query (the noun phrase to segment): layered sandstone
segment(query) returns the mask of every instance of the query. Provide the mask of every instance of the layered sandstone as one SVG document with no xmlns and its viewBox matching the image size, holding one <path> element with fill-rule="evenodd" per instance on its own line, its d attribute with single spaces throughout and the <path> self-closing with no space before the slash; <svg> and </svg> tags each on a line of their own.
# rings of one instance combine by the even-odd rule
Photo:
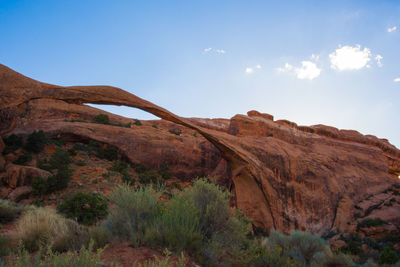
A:
<svg viewBox="0 0 400 267">
<path fill-rule="evenodd" d="M 399 185 L 400 163 L 400 151 L 386 140 L 352 131 L 320 125 L 308 127 L 284 120 L 274 121 L 271 115 L 252 111 L 245 115 L 237 115 L 230 119 L 191 119 L 183 118 L 121 89 L 107 86 L 85 86 L 63 87 L 38 82 L 23 76 L 0 64 L 0 129 L 7 129 L 15 125 L 14 133 L 26 134 L 35 129 L 42 129 L 49 133 L 96 140 L 115 146 L 132 162 L 142 162 L 155 166 L 164 161 L 177 173 L 183 176 L 210 175 L 218 174 L 220 178 L 229 185 L 235 196 L 237 206 L 258 225 L 268 230 L 273 228 L 285 231 L 299 229 L 321 234 L 333 228 L 343 231 L 352 231 L 357 211 L 355 207 L 360 205 L 365 217 L 376 215 L 388 220 L 396 229 L 400 230 L 400 200 L 391 206 L 369 202 L 370 197 L 391 192 Z M 143 122 L 143 126 L 126 128 L 82 122 L 70 122 L 71 118 L 90 120 L 101 111 L 85 105 L 85 103 L 120 105 L 142 109 L 164 119 L 160 121 Z M 126 123 L 132 120 L 109 114 L 113 122 Z M 167 131 L 176 128 L 183 130 L 181 137 Z M 390 193 L 392 198 L 399 198 L 394 194 Z"/>
</svg>

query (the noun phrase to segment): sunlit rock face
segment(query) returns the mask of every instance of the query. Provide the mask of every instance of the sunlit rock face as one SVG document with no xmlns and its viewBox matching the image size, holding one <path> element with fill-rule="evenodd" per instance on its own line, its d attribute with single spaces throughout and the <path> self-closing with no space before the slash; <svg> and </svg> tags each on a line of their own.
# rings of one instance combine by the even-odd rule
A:
<svg viewBox="0 0 400 267">
<path fill-rule="evenodd" d="M 230 119 L 215 119 L 183 118 L 121 89 L 107 86 L 84 86 L 64 87 L 41 83 L 23 76 L 0 64 L 0 129 L 12 129 L 12 133 L 25 134 L 41 129 L 50 134 L 85 140 L 96 140 L 116 147 L 131 163 L 142 163 L 152 167 L 167 165 L 175 175 L 186 180 L 200 176 L 215 176 L 232 190 L 235 199 L 234 204 L 253 220 L 254 224 L 267 230 L 276 229 L 287 232 L 296 229 L 322 234 L 332 229 L 347 232 L 355 231 L 358 220 L 378 217 L 390 223 L 390 231 L 395 232 L 400 229 L 400 199 L 396 193 L 400 184 L 397 177 L 400 173 L 400 151 L 386 140 L 352 131 L 322 125 L 304 126 L 285 120 L 274 121 L 273 116 L 252 110 L 246 115 L 237 115 Z M 121 105 L 142 109 L 164 119 L 155 121 L 143 121 L 141 126 L 132 124 L 129 128 L 89 123 L 97 114 L 106 112 L 84 105 L 87 103 Z M 111 122 L 126 124 L 133 120 L 108 113 Z M 392 204 L 386 205 L 390 200 Z"/>
</svg>

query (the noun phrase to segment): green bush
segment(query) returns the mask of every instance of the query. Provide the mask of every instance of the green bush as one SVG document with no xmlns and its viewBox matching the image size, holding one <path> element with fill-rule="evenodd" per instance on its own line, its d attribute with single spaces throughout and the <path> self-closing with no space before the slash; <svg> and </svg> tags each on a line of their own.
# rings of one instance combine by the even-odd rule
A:
<svg viewBox="0 0 400 267">
<path fill-rule="evenodd" d="M 24 165 L 32 160 L 32 155 L 29 153 L 25 153 L 21 155 L 12 163 L 19 165 Z"/>
<path fill-rule="evenodd" d="M 23 143 L 22 137 L 14 134 L 13 134 L 8 137 L 3 139 L 4 142 L 6 146 L 4 149 L 3 153 L 4 155 L 12 152 L 22 147 Z"/>
<path fill-rule="evenodd" d="M 194 204 L 198 211 L 200 218 L 200 226 L 207 239 L 211 237 L 212 233 L 220 231 L 225 227 L 230 216 L 229 201 L 229 192 L 214 184 L 210 183 L 204 179 L 199 179 L 194 182 L 192 186 L 184 189 L 181 196 L 182 200 Z"/>
<path fill-rule="evenodd" d="M 134 125 L 139 126 L 143 125 L 142 124 L 140 120 L 136 119 L 135 120 Z"/>
<path fill-rule="evenodd" d="M 107 201 L 102 196 L 98 195 L 84 194 L 86 193 L 77 193 L 70 198 L 66 200 L 60 205 L 57 208 L 58 211 L 63 214 L 68 218 L 76 220 L 79 223 L 86 225 L 90 225 L 96 222 L 107 214 Z"/>
<path fill-rule="evenodd" d="M 400 258 L 395 251 L 388 246 L 387 245 L 381 253 L 380 252 L 378 263 L 381 264 L 395 264 Z"/>
<path fill-rule="evenodd" d="M 121 174 L 125 172 L 128 167 L 128 164 L 126 162 L 120 161 L 114 161 L 112 165 L 109 169 L 109 170 L 121 173 Z"/>
<path fill-rule="evenodd" d="M 141 164 L 135 167 L 135 171 L 138 175 L 139 174 L 149 171 L 149 170 L 150 169 L 145 166 Z"/>
<path fill-rule="evenodd" d="M 111 241 L 112 237 L 109 231 L 103 227 L 101 226 L 94 226 L 90 228 L 89 229 L 89 239 L 94 242 L 93 243 L 94 248 L 103 248 Z"/>
<path fill-rule="evenodd" d="M 1 258 L 8 255 L 10 253 L 11 243 L 11 239 L 9 237 L 5 236 L 0 236 L 0 258 Z"/>
<path fill-rule="evenodd" d="M 41 130 L 39 131 L 35 131 L 30 134 L 27 138 L 27 143 L 26 141 L 25 149 L 34 153 L 38 153 L 42 151 L 43 150 L 46 143 L 47 143 L 47 139 L 43 131 Z"/>
<path fill-rule="evenodd" d="M 64 168 L 66 169 L 61 169 L 57 171 L 57 174 L 50 176 L 47 180 L 47 193 L 49 193 L 53 192 L 67 188 L 68 184 L 72 177 L 72 171 L 68 168 Z"/>
<path fill-rule="evenodd" d="M 186 264 L 186 260 L 184 254 L 182 253 L 177 262 L 173 263 L 170 263 L 170 257 L 171 253 L 170 253 L 167 248 L 164 252 L 164 259 L 162 259 L 156 256 L 154 256 L 154 260 L 148 260 L 142 264 L 137 264 L 136 261 L 133 265 L 133 267 L 183 267 L 187 266 Z"/>
<path fill-rule="evenodd" d="M 47 171 L 51 171 L 52 169 L 52 165 L 51 167 L 47 159 L 45 158 L 43 159 L 38 159 L 36 165 L 36 167 Z"/>
<path fill-rule="evenodd" d="M 159 172 L 159 173 L 163 179 L 169 179 L 173 176 L 172 175 L 170 172 L 168 167 L 164 165 L 162 166 L 161 167 L 158 172 Z"/>
<path fill-rule="evenodd" d="M 182 133 L 183 132 L 179 129 L 173 129 L 169 130 L 169 132 L 178 136 L 180 136 Z"/>
<path fill-rule="evenodd" d="M 191 251 L 195 251 L 200 249 L 203 237 L 199 223 L 198 211 L 195 206 L 191 203 L 183 201 L 179 197 L 175 197 L 167 203 L 167 207 L 163 211 L 160 217 L 155 222 L 155 223 L 146 233 L 145 239 L 147 244 L 157 245 L 171 249 L 179 252 L 184 250 Z"/>
<path fill-rule="evenodd" d="M 309 233 L 293 231 L 290 235 L 285 235 L 276 231 L 271 231 L 270 235 L 267 240 L 268 244 L 273 247 L 276 246 L 281 248 L 284 254 L 288 255 L 294 259 L 299 263 L 308 266 L 314 262 L 318 262 L 321 261 L 320 257 L 326 258 L 328 253 L 330 252 L 329 246 L 325 240 L 317 236 L 315 236 Z"/>
<path fill-rule="evenodd" d="M 18 254 L 15 265 L 17 267 L 100 267 L 104 266 L 101 260 L 101 256 L 102 250 L 93 251 L 93 242 L 86 249 L 83 245 L 78 253 L 68 252 L 63 254 L 59 254 L 52 251 L 51 247 L 48 247 L 47 251 L 43 256 L 41 252 L 38 253 L 32 258 L 28 251 L 23 248 L 21 248 Z"/>
<path fill-rule="evenodd" d="M 24 208 L 20 205 L 13 202 L 9 200 L 4 199 L 0 199 L 0 223 L 7 223 L 12 221 L 18 217 L 22 212 Z"/>
<path fill-rule="evenodd" d="M 46 193 L 48 189 L 47 181 L 40 176 L 35 176 L 32 181 L 32 193 L 35 195 L 40 196 Z"/>
<path fill-rule="evenodd" d="M 68 151 L 65 150 L 61 148 L 57 148 L 55 152 L 51 155 L 49 162 L 51 169 L 55 169 L 59 170 L 67 168 L 67 167 L 72 161 L 68 152 Z"/>
<path fill-rule="evenodd" d="M 155 184 L 160 181 L 160 176 L 158 172 L 154 170 L 151 170 L 141 173 L 138 174 L 138 178 L 139 182 L 146 185 L 147 184 Z"/>
<path fill-rule="evenodd" d="M 153 190 L 151 186 L 137 188 L 136 190 L 132 189 L 127 185 L 123 185 L 117 187 L 109 196 L 109 198 L 113 204 L 103 225 L 110 231 L 112 235 L 120 239 L 129 241 L 136 246 L 140 245 L 143 241 L 147 228 L 161 215 L 161 209 L 158 200 L 160 193 L 158 192 L 153 193 Z"/>
<path fill-rule="evenodd" d="M 358 223 L 357 228 L 365 228 L 374 227 L 382 225 L 388 224 L 387 222 L 379 218 L 374 218 L 376 219 L 366 219 Z"/>
<path fill-rule="evenodd" d="M 99 114 L 95 116 L 93 120 L 94 123 L 102 124 L 106 124 L 106 125 L 110 123 L 108 115 L 104 114 Z"/>
</svg>

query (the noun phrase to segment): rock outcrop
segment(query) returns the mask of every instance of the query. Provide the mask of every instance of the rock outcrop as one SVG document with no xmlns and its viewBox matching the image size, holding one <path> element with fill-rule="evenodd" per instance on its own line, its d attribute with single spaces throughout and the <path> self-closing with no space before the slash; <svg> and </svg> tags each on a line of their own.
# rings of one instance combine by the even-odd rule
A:
<svg viewBox="0 0 400 267">
<path fill-rule="evenodd" d="M 187 176 L 194 173 L 211 174 L 217 172 L 233 191 L 237 206 L 259 226 L 269 229 L 278 229 L 286 232 L 296 229 L 322 234 L 334 228 L 344 231 L 350 231 L 346 221 L 357 221 L 355 206 L 364 203 L 363 210 L 375 210 L 375 204 L 366 202 L 369 198 L 383 193 L 399 184 L 400 164 L 400 151 L 386 140 L 355 132 L 321 125 L 311 126 L 301 126 L 286 120 L 274 121 L 271 115 L 252 111 L 246 115 L 236 115 L 230 120 L 219 119 L 215 120 L 182 118 L 160 107 L 118 88 L 107 86 L 81 86 L 63 87 L 42 83 L 23 76 L 0 64 L 0 130 L 15 126 L 13 133 L 25 134 L 34 129 L 42 129 L 48 132 L 97 140 L 117 147 L 132 162 L 144 160 L 150 164 L 158 164 L 162 159 L 175 161 L 167 163 L 175 167 L 175 171 Z M 99 111 L 85 105 L 86 103 L 120 105 L 142 109 L 164 119 L 160 121 L 145 122 L 143 127 L 124 128 L 107 125 L 68 121 L 75 118 L 89 120 Z M 399 230 L 400 210 L 397 203 L 390 210 L 390 222 Z M 173 135 L 167 131 L 174 128 L 183 129 L 184 135 Z M 111 120 L 125 124 L 128 119 L 112 115 Z M 389 216 L 388 206 L 382 205 L 380 216 Z"/>
</svg>

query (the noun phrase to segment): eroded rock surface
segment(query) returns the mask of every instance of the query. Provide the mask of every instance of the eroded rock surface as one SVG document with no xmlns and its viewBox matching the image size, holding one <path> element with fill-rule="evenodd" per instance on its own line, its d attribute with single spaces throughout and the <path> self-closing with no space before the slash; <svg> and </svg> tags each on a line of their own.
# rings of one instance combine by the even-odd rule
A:
<svg viewBox="0 0 400 267">
<path fill-rule="evenodd" d="M 320 125 L 312 126 L 301 126 L 286 120 L 274 121 L 272 116 L 254 111 L 249 112 L 248 116 L 238 114 L 229 120 L 190 119 L 182 118 L 162 108 L 118 88 L 106 86 L 85 86 L 63 87 L 38 82 L 23 76 L 0 64 L 0 111 L 4 130 L 16 123 L 15 133 L 26 133 L 34 129 L 40 129 L 57 134 L 66 134 L 93 139 L 118 147 L 132 162 L 143 160 L 153 165 L 162 160 L 169 160 L 175 171 L 187 175 L 198 172 L 219 173 L 221 178 L 231 183 L 237 206 L 258 225 L 268 230 L 273 228 L 288 232 L 295 229 L 321 234 L 335 227 L 348 231 L 346 220 L 355 220 L 355 206 L 366 201 L 369 197 L 381 194 L 399 183 L 400 165 L 400 151 L 386 140 L 352 131 Z M 99 112 L 83 103 L 122 105 L 139 108 L 165 120 L 146 122 L 140 127 L 125 128 L 81 122 L 63 121 L 73 119 L 89 120 Z M 400 210 L 390 210 L 391 224 L 399 231 Z M 110 115 L 111 120 L 125 124 L 129 119 Z M 176 128 L 184 130 L 182 136 L 174 135 L 167 131 Z M 386 210 L 389 206 L 382 205 L 381 210 Z M 382 217 L 389 212 L 381 212 Z"/>
</svg>

